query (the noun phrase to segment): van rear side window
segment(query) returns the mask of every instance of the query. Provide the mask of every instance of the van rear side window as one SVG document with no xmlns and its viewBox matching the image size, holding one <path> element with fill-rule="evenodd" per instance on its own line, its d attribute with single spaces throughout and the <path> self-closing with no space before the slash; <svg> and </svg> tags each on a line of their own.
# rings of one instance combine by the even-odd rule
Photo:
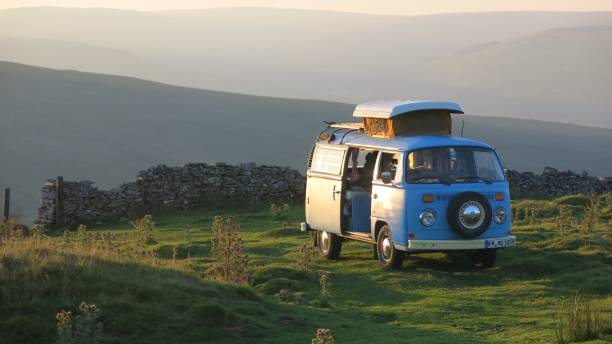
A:
<svg viewBox="0 0 612 344">
<path fill-rule="evenodd" d="M 314 153 L 311 169 L 313 171 L 338 175 L 341 173 L 342 168 L 343 164 L 343 160 L 345 151 L 343 150 L 332 149 L 319 146 L 316 149 Z"/>
</svg>

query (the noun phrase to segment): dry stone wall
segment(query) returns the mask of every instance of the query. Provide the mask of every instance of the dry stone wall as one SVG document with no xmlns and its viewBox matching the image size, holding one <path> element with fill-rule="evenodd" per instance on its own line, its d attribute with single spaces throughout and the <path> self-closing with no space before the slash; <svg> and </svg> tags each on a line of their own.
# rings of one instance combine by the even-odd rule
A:
<svg viewBox="0 0 612 344">
<path fill-rule="evenodd" d="M 579 174 L 571 171 L 560 171 L 550 167 L 545 167 L 542 174 L 535 174 L 531 172 L 520 172 L 512 170 L 508 171 L 508 180 L 510 185 L 511 197 L 515 199 L 522 198 L 527 198 L 542 199 L 577 194 L 600 194 L 612 192 L 612 178 L 596 177 L 590 176 L 585 172 Z"/>
<path fill-rule="evenodd" d="M 113 190 L 99 190 L 92 181 L 69 182 L 63 181 L 63 223 L 70 225 L 85 223 L 94 223 L 104 219 L 116 219 L 121 217 L 168 209 L 187 209 L 202 206 L 253 205 L 264 202 L 277 202 L 303 199 L 305 190 L 305 178 L 297 171 L 287 167 L 259 166 L 253 163 L 234 166 L 219 163 L 212 165 L 204 163 L 193 163 L 178 167 L 171 167 L 164 165 L 159 165 L 140 172 L 134 182 L 125 183 Z M 37 222 L 46 225 L 55 225 L 57 186 L 56 180 L 49 180 L 42 188 L 40 205 Z"/>
<path fill-rule="evenodd" d="M 253 163 L 233 166 L 220 163 L 212 165 L 204 163 L 192 163 L 180 167 L 156 166 L 140 172 L 134 182 L 125 183 L 113 190 L 99 190 L 92 181 L 69 182 L 64 180 L 63 204 L 64 208 L 63 222 L 68 225 L 94 223 L 104 219 L 117 219 L 123 217 L 148 213 L 168 209 L 187 209 L 203 206 L 225 206 L 229 205 L 250 206 L 265 203 L 295 200 L 302 201 L 305 193 L 305 178 L 297 171 L 286 167 L 258 166 Z M 528 172 L 509 171 L 508 176 L 512 198 L 548 198 L 574 194 L 599 194 L 612 192 L 612 178 L 599 178 L 567 171 L 561 171 L 547 167 L 541 175 Z M 42 188 L 40 205 L 37 222 L 46 225 L 55 224 L 57 188 L 55 180 L 49 180 Z"/>
</svg>

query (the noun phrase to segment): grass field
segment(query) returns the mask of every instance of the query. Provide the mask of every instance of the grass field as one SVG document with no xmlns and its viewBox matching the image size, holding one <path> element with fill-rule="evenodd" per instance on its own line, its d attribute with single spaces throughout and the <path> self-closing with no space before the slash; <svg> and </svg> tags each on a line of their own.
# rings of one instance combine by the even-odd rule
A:
<svg viewBox="0 0 612 344">
<path fill-rule="evenodd" d="M 384 271 L 374 259 L 371 246 L 354 242 L 344 243 L 340 260 L 328 261 L 317 257 L 314 271 L 301 271 L 297 266 L 300 245 L 313 240 L 297 229 L 304 216 L 300 205 L 293 205 L 283 218 L 274 217 L 267 206 L 260 210 L 202 210 L 180 211 L 155 215 L 154 243 L 139 247 L 132 242 L 134 229 L 126 222 L 96 226 L 86 235 L 76 233 L 3 239 L 0 250 L 0 343 L 52 343 L 57 340 L 55 315 L 63 309 L 74 312 L 82 301 L 100 308 L 101 343 L 309 343 L 318 327 L 330 328 L 336 343 L 428 343 L 553 342 L 561 305 L 569 303 L 578 291 L 609 321 L 612 317 L 612 231 L 610 206 L 603 203 L 595 230 L 590 234 L 582 232 L 584 197 L 567 197 L 559 200 L 515 202 L 515 233 L 519 246 L 499 252 L 497 267 L 487 270 L 475 269 L 463 255 L 425 254 L 408 257 L 401 271 Z M 211 281 L 208 272 L 211 262 L 211 225 L 215 215 L 233 216 L 241 227 L 240 233 L 249 256 L 253 282 L 251 286 L 237 286 Z M 323 300 L 320 295 L 319 270 L 329 271 L 331 296 Z M 559 228 L 556 220 L 560 203 L 568 205 L 572 220 L 566 228 Z M 274 295 L 282 288 L 290 291 L 297 302 L 280 302 Z M 608 332 L 592 342 L 610 342 L 612 333 Z"/>
</svg>

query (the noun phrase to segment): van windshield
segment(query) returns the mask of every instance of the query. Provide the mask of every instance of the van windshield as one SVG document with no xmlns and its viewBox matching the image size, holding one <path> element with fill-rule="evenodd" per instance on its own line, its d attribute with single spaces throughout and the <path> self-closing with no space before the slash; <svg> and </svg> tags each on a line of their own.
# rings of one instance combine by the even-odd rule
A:
<svg viewBox="0 0 612 344">
<path fill-rule="evenodd" d="M 443 148 L 431 148 L 414 151 L 409 153 L 406 161 L 407 169 L 406 178 L 409 183 L 442 183 L 446 184 L 457 183 L 470 183 L 481 182 L 488 183 L 504 181 L 504 173 L 496 154 L 490 149 L 471 147 L 445 147 Z"/>
</svg>

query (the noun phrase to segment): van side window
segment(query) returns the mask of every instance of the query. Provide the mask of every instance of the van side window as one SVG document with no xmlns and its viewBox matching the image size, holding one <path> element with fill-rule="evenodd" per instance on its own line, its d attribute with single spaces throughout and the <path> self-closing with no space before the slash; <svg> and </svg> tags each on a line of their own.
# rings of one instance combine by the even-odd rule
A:
<svg viewBox="0 0 612 344">
<path fill-rule="evenodd" d="M 311 170 L 316 172 L 327 173 L 336 175 L 340 175 L 343 165 L 344 150 L 333 149 L 324 147 L 318 146 L 315 150 L 311 167 Z"/>
<path fill-rule="evenodd" d="M 391 172 L 392 178 L 394 180 L 396 175 L 399 163 L 401 159 L 401 153 L 389 153 L 383 152 L 381 156 L 380 161 L 377 178 L 380 179 L 382 178 L 382 172 Z"/>
</svg>

